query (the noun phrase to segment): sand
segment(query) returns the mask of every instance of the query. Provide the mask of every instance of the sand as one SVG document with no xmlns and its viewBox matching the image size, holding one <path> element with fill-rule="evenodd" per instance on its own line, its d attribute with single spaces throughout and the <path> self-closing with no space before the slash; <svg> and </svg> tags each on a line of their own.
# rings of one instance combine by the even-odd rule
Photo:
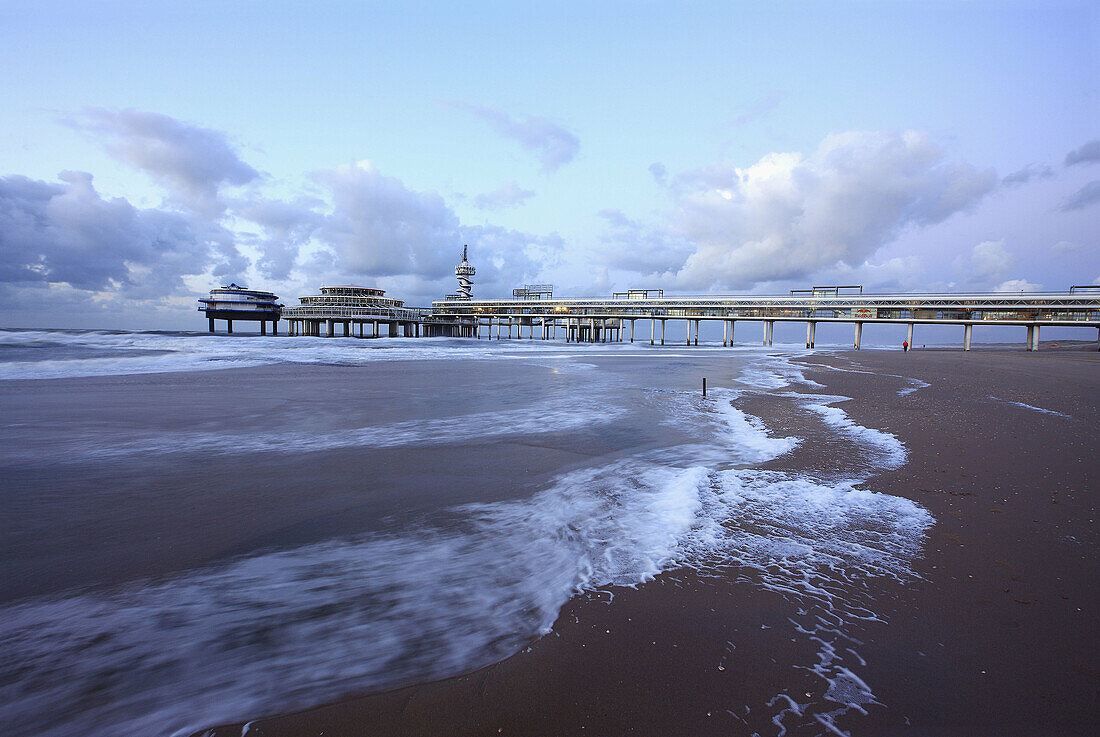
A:
<svg viewBox="0 0 1100 737">
<path fill-rule="evenodd" d="M 921 579 L 879 593 L 876 611 L 885 621 L 870 621 L 860 631 L 861 676 L 872 685 L 876 702 L 842 716 L 835 726 L 852 734 L 971 735 L 1091 734 L 1100 719 L 1100 638 L 1098 630 L 1100 555 L 1095 524 L 1100 476 L 1098 414 L 1100 399 L 1100 356 L 1088 350 L 1028 353 L 1016 350 L 821 353 L 800 360 L 825 388 L 804 390 L 853 397 L 842 406 L 857 423 L 894 432 L 910 451 L 907 465 L 871 478 L 867 486 L 919 501 L 936 517 L 922 558 L 915 563 Z M 352 699 L 311 710 L 251 722 L 248 735 L 636 735 L 779 734 L 771 709 L 761 707 L 783 689 L 794 698 L 820 696 L 820 678 L 789 663 L 812 663 L 815 655 L 804 640 L 789 637 L 788 605 L 745 581 L 670 570 L 642 587 L 574 598 L 562 611 L 552 633 L 504 661 L 460 677 Z M 829 468 L 835 448 L 809 444 L 768 464 L 778 469 Z M 743 406 L 779 429 L 794 419 L 769 415 L 766 396 Z M 825 734 L 822 724 L 807 718 L 788 734 Z M 240 724 L 213 730 L 216 735 L 242 734 Z M 914 384 L 900 377 L 917 378 L 929 386 L 901 395 Z"/>
</svg>

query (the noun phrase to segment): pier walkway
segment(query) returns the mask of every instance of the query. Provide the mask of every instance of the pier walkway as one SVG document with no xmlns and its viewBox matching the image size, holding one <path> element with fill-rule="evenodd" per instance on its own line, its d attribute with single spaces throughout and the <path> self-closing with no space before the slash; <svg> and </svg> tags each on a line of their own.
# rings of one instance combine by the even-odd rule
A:
<svg viewBox="0 0 1100 737">
<path fill-rule="evenodd" d="M 567 341 L 592 342 L 622 341 L 628 329 L 630 343 L 636 340 L 636 322 L 648 323 L 650 344 L 665 344 L 668 321 L 683 321 L 686 325 L 685 344 L 697 346 L 702 322 L 722 322 L 724 346 L 733 346 L 736 323 L 754 322 L 762 326 L 762 344 L 771 346 L 776 322 L 806 323 L 806 347 L 814 348 L 816 328 L 819 323 L 851 323 L 854 327 L 853 348 L 860 349 L 864 323 L 906 324 L 908 342 L 912 346 L 916 324 L 962 326 L 963 350 L 970 350 L 974 325 L 1026 326 L 1026 350 L 1038 351 L 1041 326 L 1084 327 L 1097 329 L 1100 350 L 1100 288 L 1089 286 L 1056 293 L 881 294 L 841 294 L 847 287 L 827 287 L 796 291 L 784 296 L 650 296 L 658 290 L 639 290 L 607 298 L 519 298 L 495 300 L 450 298 L 433 302 L 431 314 L 435 319 L 462 326 L 465 334 L 480 338 L 484 327 L 487 338 L 500 337 L 503 329 L 510 338 L 514 327 L 518 338 L 527 327 L 527 338 L 534 338 L 536 327 L 542 340 L 556 338 L 560 327 Z"/>
</svg>

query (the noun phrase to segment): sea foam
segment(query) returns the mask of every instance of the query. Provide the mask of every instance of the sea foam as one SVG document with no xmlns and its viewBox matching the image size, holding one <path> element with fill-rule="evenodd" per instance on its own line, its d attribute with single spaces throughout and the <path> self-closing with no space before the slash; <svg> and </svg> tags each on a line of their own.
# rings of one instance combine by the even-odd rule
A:
<svg viewBox="0 0 1100 737">
<path fill-rule="evenodd" d="M 104 590 L 76 592 L 17 602 L 0 608 L 0 717 L 13 732 L 55 736 L 110 734 L 154 735 L 185 734 L 214 724 L 312 705 L 345 695 L 445 677 L 506 657 L 551 629 L 562 605 L 578 592 L 641 584 L 677 567 L 736 578 L 790 600 L 799 610 L 794 631 L 820 644 L 818 662 L 803 665 L 826 681 L 821 697 L 835 709 L 809 703 L 775 714 L 780 726 L 793 718 L 827 720 L 871 702 L 872 694 L 840 652 L 853 644 L 849 623 L 880 621 L 865 588 L 852 582 L 873 578 L 908 581 L 932 516 L 912 501 L 860 488 L 863 479 L 833 480 L 750 467 L 789 452 L 800 440 L 776 435 L 734 405 L 742 390 L 719 390 L 705 401 L 686 391 L 647 395 L 670 420 L 697 433 L 695 448 L 719 447 L 721 457 L 693 452 L 637 453 L 562 474 L 530 498 L 449 507 L 393 530 L 258 554 L 210 567 Z M 904 450 L 892 435 L 860 427 L 829 404 L 837 398 L 777 395 L 801 375 L 784 358 L 757 361 L 742 385 L 800 405 L 855 441 L 852 451 L 868 454 L 868 465 L 904 461 Z M 446 437 L 458 424 L 403 427 L 405 438 Z M 472 419 L 490 427 L 523 425 L 520 417 Z M 354 442 L 376 442 L 376 428 Z M 605 417 L 630 408 L 604 406 Z M 208 442 L 195 435 L 192 448 Z"/>
</svg>

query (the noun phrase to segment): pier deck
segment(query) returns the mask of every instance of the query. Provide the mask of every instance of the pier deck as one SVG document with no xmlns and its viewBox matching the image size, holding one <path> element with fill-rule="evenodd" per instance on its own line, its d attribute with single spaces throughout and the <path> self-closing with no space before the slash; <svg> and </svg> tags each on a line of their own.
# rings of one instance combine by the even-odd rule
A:
<svg viewBox="0 0 1100 737">
<path fill-rule="evenodd" d="M 779 296 L 694 296 L 647 298 L 568 298 L 477 300 L 450 299 L 433 302 L 432 316 L 470 327 L 477 338 L 485 326 L 491 338 L 494 325 L 499 338 L 503 325 L 511 336 L 513 324 L 520 334 L 525 325 L 531 338 L 538 324 L 544 339 L 556 336 L 558 326 L 564 329 L 566 341 L 598 342 L 621 341 L 628 322 L 631 343 L 635 340 L 635 322 L 649 322 L 650 344 L 665 344 L 667 321 L 680 319 L 687 323 L 687 344 L 697 344 L 701 322 L 723 322 L 723 345 L 732 345 L 736 322 L 763 322 L 763 345 L 772 345 L 775 322 L 801 322 L 807 325 L 806 347 L 814 348 L 817 323 L 853 323 L 855 349 L 861 346 L 862 326 L 867 323 L 906 324 L 908 344 L 912 345 L 916 324 L 962 325 L 964 350 L 969 350 L 974 325 L 1010 325 L 1027 327 L 1027 350 L 1038 350 L 1040 326 L 1068 326 L 1100 329 L 1100 291 L 1075 289 L 1057 293 L 887 294 L 831 295 L 816 293 Z"/>
</svg>

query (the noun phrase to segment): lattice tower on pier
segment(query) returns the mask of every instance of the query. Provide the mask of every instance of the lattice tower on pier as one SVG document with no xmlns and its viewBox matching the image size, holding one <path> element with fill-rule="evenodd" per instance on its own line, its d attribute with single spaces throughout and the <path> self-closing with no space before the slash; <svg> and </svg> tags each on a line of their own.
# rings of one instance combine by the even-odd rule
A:
<svg viewBox="0 0 1100 737">
<path fill-rule="evenodd" d="M 457 298 L 467 300 L 472 299 L 472 286 L 473 282 L 472 278 L 475 274 L 476 270 L 474 266 L 470 265 L 467 259 L 467 250 L 468 246 L 464 245 L 463 251 L 462 262 L 455 267 L 455 273 L 458 280 Z"/>
</svg>

